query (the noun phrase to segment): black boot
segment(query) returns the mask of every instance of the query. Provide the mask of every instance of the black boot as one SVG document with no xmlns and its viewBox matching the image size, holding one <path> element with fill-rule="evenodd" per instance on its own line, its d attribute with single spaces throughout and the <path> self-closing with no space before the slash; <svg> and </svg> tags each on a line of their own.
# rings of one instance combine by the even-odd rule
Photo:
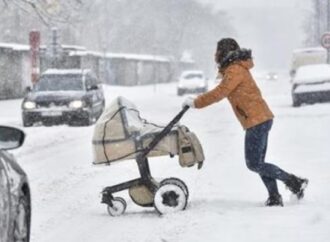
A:
<svg viewBox="0 0 330 242">
<path fill-rule="evenodd" d="M 272 196 L 271 194 L 265 203 L 266 206 L 283 206 L 283 203 L 282 198 L 280 194 L 273 194 Z"/>
<path fill-rule="evenodd" d="M 302 199 L 304 196 L 304 189 L 307 187 L 308 183 L 308 179 L 300 178 L 294 175 L 290 175 L 289 179 L 285 183 L 285 184 L 290 191 L 295 195 L 296 195 L 298 199 Z"/>
</svg>

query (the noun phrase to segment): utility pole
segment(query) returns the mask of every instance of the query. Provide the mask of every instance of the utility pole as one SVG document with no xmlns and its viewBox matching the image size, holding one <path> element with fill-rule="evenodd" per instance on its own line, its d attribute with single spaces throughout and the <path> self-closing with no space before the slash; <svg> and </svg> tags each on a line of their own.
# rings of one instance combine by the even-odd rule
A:
<svg viewBox="0 0 330 242">
<path fill-rule="evenodd" d="M 329 26 L 330 28 L 329 24 L 330 20 L 330 13 L 329 15 L 330 7 L 330 0 L 327 0 L 327 31 L 330 31 Z"/>
<path fill-rule="evenodd" d="M 330 0 L 327 0 L 327 26 L 326 24 L 327 28 L 327 31 L 329 34 L 330 30 L 330 23 L 329 25 L 330 19 Z M 327 59 L 327 63 L 330 64 L 330 48 L 327 48 L 327 54 L 328 52 Z"/>
<path fill-rule="evenodd" d="M 312 30 L 316 31 L 314 33 L 313 39 L 312 37 L 313 44 L 319 43 L 319 42 L 321 35 L 321 5 L 320 0 L 315 0 L 314 3 L 314 28 L 316 28 Z"/>
<path fill-rule="evenodd" d="M 321 44 L 327 51 L 327 63 L 330 64 L 330 0 L 328 0 L 324 3 L 326 3 L 325 9 L 326 11 L 326 15 L 324 19 L 325 19 L 325 30 L 320 40 Z"/>
<path fill-rule="evenodd" d="M 47 46 L 46 53 L 48 60 L 48 68 L 59 68 L 59 62 L 62 55 L 62 47 L 59 40 L 59 36 L 57 28 L 53 27 L 51 30 L 49 37 L 49 40 Z"/>
<path fill-rule="evenodd" d="M 40 53 L 39 55 L 40 47 L 40 32 L 34 30 L 29 33 L 29 35 L 30 53 L 31 73 L 31 81 L 33 85 L 36 84 L 40 73 L 40 67 L 39 69 L 40 63 Z"/>
</svg>

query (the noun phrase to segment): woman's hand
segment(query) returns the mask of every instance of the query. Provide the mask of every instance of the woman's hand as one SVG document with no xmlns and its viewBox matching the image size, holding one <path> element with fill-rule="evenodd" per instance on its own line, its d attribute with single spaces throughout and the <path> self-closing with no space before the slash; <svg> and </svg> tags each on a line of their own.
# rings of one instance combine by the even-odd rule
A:
<svg viewBox="0 0 330 242">
<path fill-rule="evenodd" d="M 191 96 L 190 96 L 186 98 L 182 104 L 182 108 L 186 107 L 184 106 L 189 106 L 191 108 L 195 108 L 194 101 L 195 98 Z"/>
</svg>

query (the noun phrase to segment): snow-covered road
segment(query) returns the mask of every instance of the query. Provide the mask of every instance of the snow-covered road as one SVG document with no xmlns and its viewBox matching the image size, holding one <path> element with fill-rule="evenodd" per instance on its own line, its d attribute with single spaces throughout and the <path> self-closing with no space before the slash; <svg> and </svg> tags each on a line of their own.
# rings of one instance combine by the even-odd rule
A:
<svg viewBox="0 0 330 242">
<path fill-rule="evenodd" d="M 120 217 L 111 217 L 107 214 L 106 206 L 100 203 L 100 192 L 103 187 L 138 177 L 138 171 L 134 161 L 127 161 L 104 167 L 92 166 L 91 138 L 94 127 L 69 127 L 65 125 L 49 127 L 34 127 L 24 129 L 27 135 L 26 141 L 23 147 L 14 152 L 21 165 L 28 174 L 32 191 L 33 208 L 32 215 L 32 242 L 97 242 L 110 241 L 133 242 L 228 241 L 266 241 L 270 242 L 299 241 L 325 242 L 330 240 L 330 149 L 330 104 L 320 104 L 291 108 L 290 85 L 286 80 L 270 82 L 260 80 L 259 84 L 276 117 L 269 139 L 267 160 L 275 163 L 284 169 L 310 179 L 310 183 L 304 200 L 298 204 L 290 201 L 290 193 L 282 184 L 278 184 L 286 206 L 282 208 L 271 208 L 262 206 L 268 195 L 259 177 L 246 168 L 243 155 L 244 133 L 226 101 L 202 110 L 189 110 L 181 121 L 198 135 L 204 147 L 206 159 L 203 169 L 180 167 L 176 158 L 172 159 L 165 157 L 151 159 L 151 170 L 154 177 L 161 178 L 176 176 L 185 181 L 191 193 L 189 204 L 186 211 L 160 217 L 153 209 L 137 207 L 128 197 L 127 191 L 122 193 L 128 204 L 126 213 Z M 143 118 L 166 125 L 180 110 L 184 97 L 177 97 L 175 84 L 138 87 L 104 87 L 108 104 L 115 96 L 122 95 L 137 104 Z M 21 125 L 20 110 L 20 100 L 0 101 L 0 124 Z"/>
</svg>

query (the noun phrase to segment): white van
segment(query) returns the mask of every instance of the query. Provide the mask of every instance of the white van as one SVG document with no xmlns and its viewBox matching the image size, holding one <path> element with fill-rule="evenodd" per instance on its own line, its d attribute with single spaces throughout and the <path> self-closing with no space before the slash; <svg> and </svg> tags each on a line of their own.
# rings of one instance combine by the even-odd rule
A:
<svg viewBox="0 0 330 242">
<path fill-rule="evenodd" d="M 309 47 L 311 48 L 307 48 L 295 49 L 292 54 L 292 60 L 290 72 L 290 76 L 292 77 L 295 75 L 296 71 L 299 67 L 304 65 L 319 64 L 325 64 L 327 61 L 327 50 L 322 47 Z"/>
</svg>

